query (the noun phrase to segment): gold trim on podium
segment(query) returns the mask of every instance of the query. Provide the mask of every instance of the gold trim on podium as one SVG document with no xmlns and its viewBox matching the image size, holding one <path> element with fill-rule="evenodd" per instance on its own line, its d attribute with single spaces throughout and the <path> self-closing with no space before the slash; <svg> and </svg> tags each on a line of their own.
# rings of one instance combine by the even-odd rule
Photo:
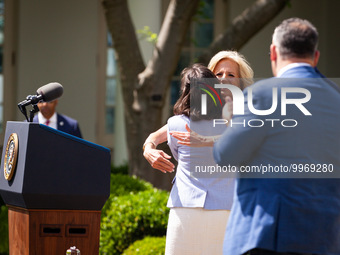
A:
<svg viewBox="0 0 340 255">
<path fill-rule="evenodd" d="M 16 166 L 18 154 L 18 147 L 19 145 L 18 140 L 18 136 L 16 133 L 12 133 L 9 137 L 6 148 L 5 156 L 4 169 L 4 176 L 6 180 L 10 181 L 12 178 L 14 174 Z"/>
</svg>

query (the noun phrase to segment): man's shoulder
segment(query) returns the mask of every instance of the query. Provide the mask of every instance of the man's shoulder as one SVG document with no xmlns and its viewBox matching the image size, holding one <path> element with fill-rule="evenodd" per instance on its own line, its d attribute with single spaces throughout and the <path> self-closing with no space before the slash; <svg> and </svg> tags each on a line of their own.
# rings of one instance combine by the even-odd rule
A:
<svg viewBox="0 0 340 255">
<path fill-rule="evenodd" d="M 318 70 L 316 67 L 313 67 L 309 65 L 303 65 L 305 64 L 298 65 L 298 63 L 296 64 L 299 66 L 295 66 L 292 68 L 290 68 L 282 73 L 282 78 L 325 78 Z"/>
<path fill-rule="evenodd" d="M 77 120 L 74 119 L 66 115 L 61 114 L 57 113 L 57 117 L 58 121 L 65 121 L 69 123 L 77 123 Z"/>
<path fill-rule="evenodd" d="M 300 87 L 304 85 L 306 81 L 310 81 L 310 79 L 314 79 L 315 78 L 307 77 L 302 77 L 295 76 L 297 77 L 274 77 L 261 80 L 260 80 L 256 82 L 252 85 L 245 89 L 247 90 L 251 89 L 253 93 L 262 94 L 266 95 L 267 94 L 272 94 L 272 90 L 273 88 L 277 88 L 279 89 L 283 87 Z"/>
</svg>

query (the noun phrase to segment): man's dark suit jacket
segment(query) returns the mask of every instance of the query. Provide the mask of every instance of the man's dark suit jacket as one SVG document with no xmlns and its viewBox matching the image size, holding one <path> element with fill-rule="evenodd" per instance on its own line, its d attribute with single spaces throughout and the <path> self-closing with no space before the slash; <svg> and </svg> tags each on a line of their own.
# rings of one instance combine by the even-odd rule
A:
<svg viewBox="0 0 340 255">
<path fill-rule="evenodd" d="M 82 138 L 82 135 L 77 120 L 76 120 L 65 115 L 64 115 L 57 113 L 57 129 L 66 133 Z M 33 122 L 38 123 L 38 116 L 36 115 L 33 120 Z"/>
<path fill-rule="evenodd" d="M 214 157 L 219 165 L 258 166 L 287 167 L 293 171 L 296 165 L 305 166 L 305 171 L 309 171 L 309 175 L 305 173 L 274 173 L 271 178 L 267 178 L 263 175 L 257 175 L 258 178 L 239 178 L 237 181 L 233 205 L 226 232 L 223 255 L 239 255 L 255 248 L 264 249 L 279 252 L 286 252 L 331 255 L 340 254 L 340 181 L 339 177 L 340 165 L 340 94 L 337 88 L 310 66 L 300 66 L 286 71 L 281 78 L 273 78 L 257 82 L 245 90 L 245 109 L 247 108 L 247 93 L 252 90 L 254 108 L 260 110 L 270 109 L 273 104 L 272 100 L 273 88 L 278 88 L 277 110 L 269 116 L 260 116 L 246 110 L 244 115 L 235 115 L 232 120 L 236 123 L 241 123 L 245 120 L 246 126 L 238 124 L 236 128 L 229 126 L 223 135 L 214 146 Z M 312 115 L 307 117 L 296 105 L 288 104 L 286 115 L 282 115 L 281 106 L 281 96 L 282 88 L 297 88 L 303 88 L 310 92 L 311 98 L 304 106 Z M 285 127 L 280 123 L 284 119 L 294 119 L 298 121 L 297 127 Z M 288 93 L 287 99 L 294 97 L 301 98 L 305 97 L 300 93 Z M 265 122 L 264 127 L 249 127 L 248 120 L 254 120 L 249 124 L 259 126 L 260 120 Z M 310 173 L 313 165 L 317 168 L 321 163 L 321 172 Z M 277 119 L 273 128 L 271 122 L 264 119 Z M 334 178 L 323 178 L 328 174 L 334 174 Z M 285 125 L 293 125 L 288 120 Z M 242 172 L 240 177 L 245 177 Z"/>
</svg>

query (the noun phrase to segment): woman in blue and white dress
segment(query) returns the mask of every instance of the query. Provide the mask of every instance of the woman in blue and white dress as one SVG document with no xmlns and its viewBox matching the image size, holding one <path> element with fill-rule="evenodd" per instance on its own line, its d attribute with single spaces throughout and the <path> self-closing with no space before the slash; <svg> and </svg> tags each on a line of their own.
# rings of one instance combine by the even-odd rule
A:
<svg viewBox="0 0 340 255">
<path fill-rule="evenodd" d="M 221 119 L 222 105 L 221 94 L 212 87 L 219 81 L 207 67 L 197 64 L 183 70 L 181 84 L 181 95 L 174 107 L 174 116 L 168 119 L 167 125 L 168 143 L 173 156 L 178 162 L 175 178 L 167 205 L 170 209 L 166 243 L 166 254 L 222 254 L 223 238 L 232 203 L 232 195 L 234 188 L 234 179 L 222 172 L 217 174 L 218 168 L 213 158 L 212 147 L 202 147 L 194 148 L 179 144 L 170 134 L 173 131 L 185 131 L 186 125 L 203 136 L 218 137 L 225 129 L 226 125 L 217 125 L 213 128 L 213 119 Z M 201 97 L 206 91 L 217 94 L 211 94 L 215 99 L 208 96 L 206 102 L 207 114 L 201 114 Z M 216 100 L 220 102 L 215 105 Z"/>
</svg>

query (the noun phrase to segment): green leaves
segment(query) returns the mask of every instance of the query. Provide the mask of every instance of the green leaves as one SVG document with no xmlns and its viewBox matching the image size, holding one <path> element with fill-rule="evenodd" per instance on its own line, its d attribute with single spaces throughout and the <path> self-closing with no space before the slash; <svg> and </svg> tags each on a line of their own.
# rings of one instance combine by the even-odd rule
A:
<svg viewBox="0 0 340 255">
<path fill-rule="evenodd" d="M 169 194 L 168 192 L 153 188 L 151 184 L 133 177 L 122 175 L 112 175 L 111 182 L 111 195 L 102 212 L 101 232 L 100 241 L 100 254 L 121 254 L 130 244 L 147 236 L 164 236 L 166 232 L 169 210 L 166 205 Z"/>
<path fill-rule="evenodd" d="M 151 31 L 149 26 L 144 26 L 144 28 L 139 30 L 137 30 L 137 32 L 140 36 L 141 41 L 142 40 L 145 40 L 155 45 L 156 44 L 158 39 L 158 35 L 155 33 L 154 33 Z"/>
<path fill-rule="evenodd" d="M 166 240 L 164 235 L 164 237 L 152 237 L 148 236 L 141 240 L 139 240 L 133 243 L 129 248 L 124 251 L 123 255 L 138 255 L 136 254 L 145 255 L 145 254 L 152 255 L 160 255 L 164 254 L 165 248 L 165 244 Z"/>
</svg>

